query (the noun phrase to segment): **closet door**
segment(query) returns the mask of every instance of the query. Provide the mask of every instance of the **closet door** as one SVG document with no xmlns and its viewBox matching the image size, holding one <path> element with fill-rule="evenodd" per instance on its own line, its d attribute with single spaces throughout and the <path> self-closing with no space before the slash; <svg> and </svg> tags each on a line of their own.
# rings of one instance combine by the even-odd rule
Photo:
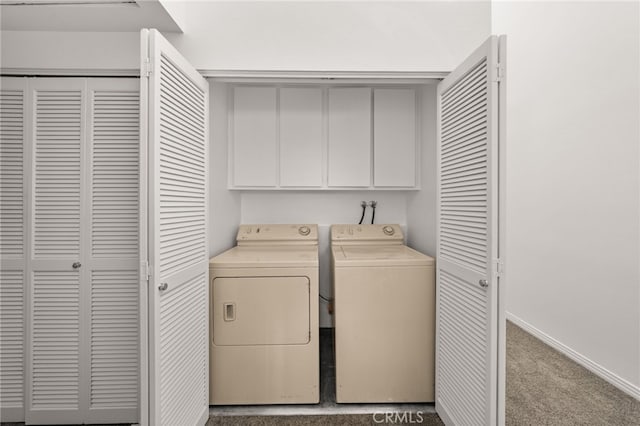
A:
<svg viewBox="0 0 640 426">
<path fill-rule="evenodd" d="M 499 40 L 494 35 L 438 85 L 438 221 L 436 315 L 436 410 L 446 425 L 495 425 L 504 423 L 504 303 L 500 253 L 504 239 L 504 184 L 504 140 L 500 131 L 504 123 L 500 108 L 500 97 L 504 95 L 504 84 L 499 73 L 500 60 L 504 65 L 504 56 L 499 57 Z"/>
<path fill-rule="evenodd" d="M 135 79 L 87 79 L 89 111 L 88 119 L 87 174 L 83 181 L 87 204 L 83 211 L 87 212 L 89 228 L 83 240 L 88 242 L 85 257 L 87 277 L 82 284 L 86 291 L 83 302 L 87 306 L 86 339 L 83 356 L 87 357 L 85 374 L 88 409 L 83 421 L 93 423 L 136 423 L 138 419 L 139 367 L 139 277 L 138 272 L 139 156 L 139 81 Z"/>
<path fill-rule="evenodd" d="M 83 217 L 82 212 L 83 197 L 81 184 L 86 165 L 82 160 L 86 147 L 85 105 L 86 97 L 85 82 L 81 79 L 34 79 L 31 84 L 31 91 L 33 111 L 31 136 L 33 149 L 30 223 L 31 259 L 29 271 L 29 319 L 27 325 L 28 352 L 27 399 L 26 423 L 80 423 L 83 419 L 82 407 L 86 405 L 86 395 L 81 385 L 81 376 L 87 365 L 82 353 L 83 334 L 82 325 L 86 317 L 82 283 L 87 281 L 86 268 L 82 268 L 87 247 L 82 242 Z"/>
<path fill-rule="evenodd" d="M 147 139 L 148 171 L 148 182 L 142 186 L 142 191 L 148 190 L 148 214 L 141 216 L 143 221 L 142 230 L 148 230 L 149 292 L 149 395 L 148 424 L 153 425 L 204 425 L 208 419 L 209 409 L 208 388 L 209 322 L 208 246 L 207 242 L 208 134 L 208 84 L 186 60 L 155 30 L 142 30 L 142 64 L 150 64 L 143 74 L 141 83 L 143 124 L 143 140 Z M 148 216 L 148 228 L 145 220 Z"/>
<path fill-rule="evenodd" d="M 16 422 L 24 421 L 24 362 L 26 346 L 24 339 L 25 328 L 26 244 L 26 210 L 27 206 L 26 189 L 28 172 L 26 136 L 27 78 L 2 78 L 0 85 L 0 263 L 0 417 L 3 421 Z"/>
<path fill-rule="evenodd" d="M 32 112 L 31 122 L 32 168 L 30 223 L 30 262 L 27 269 L 28 292 L 26 422 L 30 424 L 136 422 L 138 418 L 138 258 L 138 96 L 137 80 L 112 79 L 96 80 L 81 78 L 33 79 L 30 85 Z"/>
</svg>

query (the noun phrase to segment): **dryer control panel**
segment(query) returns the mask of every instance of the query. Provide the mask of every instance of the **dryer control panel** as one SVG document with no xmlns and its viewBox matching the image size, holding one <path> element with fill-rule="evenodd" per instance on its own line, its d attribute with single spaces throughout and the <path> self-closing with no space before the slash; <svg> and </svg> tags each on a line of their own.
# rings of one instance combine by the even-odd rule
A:
<svg viewBox="0 0 640 426">
<path fill-rule="evenodd" d="M 350 242 L 356 244 L 364 244 L 369 242 L 380 243 L 389 243 L 402 244 L 404 238 L 402 228 L 397 224 L 341 224 L 341 225 L 331 225 L 331 239 L 332 243 L 336 244 L 346 243 Z"/>
<path fill-rule="evenodd" d="M 237 241 L 238 245 L 265 243 L 274 244 L 317 244 L 318 238 L 318 226 L 314 224 L 248 224 L 246 225 L 240 225 L 237 236 Z"/>
</svg>

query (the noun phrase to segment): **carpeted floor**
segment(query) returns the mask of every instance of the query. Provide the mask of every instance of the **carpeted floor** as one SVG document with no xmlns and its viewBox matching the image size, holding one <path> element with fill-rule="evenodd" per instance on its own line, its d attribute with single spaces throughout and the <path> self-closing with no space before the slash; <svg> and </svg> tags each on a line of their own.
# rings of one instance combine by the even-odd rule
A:
<svg viewBox="0 0 640 426">
<path fill-rule="evenodd" d="M 640 402 L 629 396 L 510 322 L 507 322 L 506 395 L 506 422 L 507 426 L 536 425 L 571 426 L 575 425 L 604 426 L 627 426 L 640 425 Z"/>
</svg>

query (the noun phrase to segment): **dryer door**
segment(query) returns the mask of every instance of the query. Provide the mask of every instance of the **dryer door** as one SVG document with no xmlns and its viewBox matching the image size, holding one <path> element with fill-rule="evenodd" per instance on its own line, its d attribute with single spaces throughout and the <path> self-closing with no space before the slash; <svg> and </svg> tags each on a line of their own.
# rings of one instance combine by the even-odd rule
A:
<svg viewBox="0 0 640 426">
<path fill-rule="evenodd" d="M 307 277 L 296 276 L 292 277 L 218 277 L 214 279 L 212 288 L 213 344 L 219 346 L 260 345 L 284 345 L 307 344 L 310 339 L 310 282 Z"/>
</svg>

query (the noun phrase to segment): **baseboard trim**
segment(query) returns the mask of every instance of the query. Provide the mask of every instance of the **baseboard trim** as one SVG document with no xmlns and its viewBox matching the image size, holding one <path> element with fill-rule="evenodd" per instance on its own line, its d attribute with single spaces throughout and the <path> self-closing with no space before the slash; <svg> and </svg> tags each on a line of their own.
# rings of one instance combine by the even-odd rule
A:
<svg viewBox="0 0 640 426">
<path fill-rule="evenodd" d="M 521 328 L 582 366 L 622 391 L 640 401 L 640 387 L 631 383 L 567 346 L 523 320 L 510 312 L 506 312 L 506 319 L 510 321 Z"/>
</svg>

